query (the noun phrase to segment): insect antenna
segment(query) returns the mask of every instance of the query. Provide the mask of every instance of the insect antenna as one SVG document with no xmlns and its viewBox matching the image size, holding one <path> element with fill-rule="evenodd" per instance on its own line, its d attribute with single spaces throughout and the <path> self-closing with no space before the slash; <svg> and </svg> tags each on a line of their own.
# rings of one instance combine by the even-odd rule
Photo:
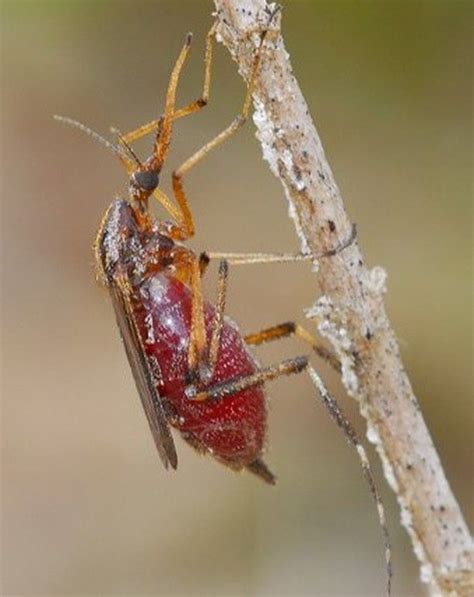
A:
<svg viewBox="0 0 474 597">
<path fill-rule="evenodd" d="M 120 131 L 120 130 L 115 127 L 111 127 L 111 132 L 116 135 L 121 145 L 128 153 L 138 166 L 141 167 L 142 163 L 130 145 L 129 145 Z"/>
<path fill-rule="evenodd" d="M 366 451 L 353 427 L 344 414 L 336 401 L 330 394 L 321 378 L 309 364 L 307 369 L 313 383 L 316 387 L 331 417 L 343 432 L 349 444 L 354 447 L 358 455 L 361 465 L 363 473 L 368 485 L 377 510 L 380 525 L 382 532 L 385 551 L 385 559 L 387 579 L 386 590 L 387 597 L 391 595 L 391 581 L 393 573 L 390 541 L 383 503 L 375 482 L 374 476 L 370 465 Z"/>
<path fill-rule="evenodd" d="M 78 129 L 94 139 L 94 140 L 108 149 L 122 160 L 124 160 L 128 164 L 130 160 L 123 148 L 112 143 L 90 128 L 80 122 L 68 117 L 56 115 L 52 117 L 57 121 L 58 121 Z"/>
</svg>

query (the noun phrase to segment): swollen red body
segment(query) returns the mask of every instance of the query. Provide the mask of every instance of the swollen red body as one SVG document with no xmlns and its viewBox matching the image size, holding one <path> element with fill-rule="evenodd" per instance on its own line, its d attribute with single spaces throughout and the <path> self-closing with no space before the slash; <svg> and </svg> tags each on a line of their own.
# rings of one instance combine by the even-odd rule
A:
<svg viewBox="0 0 474 597">
<path fill-rule="evenodd" d="M 189 378 L 188 355 L 191 321 L 192 294 L 189 288 L 177 279 L 163 273 L 146 278 L 135 291 L 140 300 L 136 303 L 135 314 L 148 358 L 154 372 L 158 391 L 168 412 L 169 421 L 193 447 L 209 452 L 232 467 L 239 469 L 249 464 L 260 456 L 263 448 L 266 425 L 266 407 L 263 386 L 255 386 L 225 397 L 200 401 L 190 399 L 184 392 Z M 248 349 L 236 325 L 226 317 L 222 332 L 217 363 L 211 379 L 198 389 L 235 378 L 255 374 L 258 370 L 258 365 Z M 215 308 L 206 301 L 204 309 L 206 328 L 209 343 L 215 314 Z"/>
</svg>

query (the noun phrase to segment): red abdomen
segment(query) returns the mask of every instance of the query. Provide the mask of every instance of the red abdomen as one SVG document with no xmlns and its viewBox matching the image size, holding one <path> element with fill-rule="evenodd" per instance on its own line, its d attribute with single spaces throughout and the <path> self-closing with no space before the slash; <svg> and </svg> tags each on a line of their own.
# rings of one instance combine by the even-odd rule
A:
<svg viewBox="0 0 474 597">
<path fill-rule="evenodd" d="M 259 457 L 263 447 L 266 424 L 266 408 L 264 392 L 262 386 L 255 386 L 223 398 L 198 402 L 189 399 L 184 393 L 188 371 L 188 349 L 191 320 L 191 290 L 178 280 L 163 274 L 158 274 L 144 281 L 137 290 L 141 306 L 137 315 L 147 354 L 157 378 L 159 394 L 170 407 L 173 415 L 170 419 L 171 424 L 181 431 L 184 438 L 196 447 L 204 449 L 238 469 Z M 218 361 L 213 375 L 208 385 L 255 373 L 258 367 L 235 324 L 226 319 L 222 332 Z M 215 312 L 213 306 L 205 302 L 205 318 L 208 341 L 211 335 L 211 328 Z"/>
</svg>

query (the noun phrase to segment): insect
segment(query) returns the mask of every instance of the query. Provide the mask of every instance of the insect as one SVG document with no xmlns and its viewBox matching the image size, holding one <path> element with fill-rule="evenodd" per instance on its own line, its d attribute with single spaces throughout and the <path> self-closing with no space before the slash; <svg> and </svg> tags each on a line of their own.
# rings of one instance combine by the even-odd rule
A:
<svg viewBox="0 0 474 597">
<path fill-rule="evenodd" d="M 159 187 L 160 176 L 169 151 L 174 122 L 203 108 L 208 102 L 211 73 L 213 26 L 207 35 L 203 91 L 200 98 L 181 108 L 176 108 L 175 101 L 178 81 L 191 44 L 191 34 L 187 37 L 170 76 L 163 116 L 127 134 L 116 131 L 117 143 L 111 143 L 76 121 L 62 117 L 57 118 L 90 134 L 114 152 L 124 165 L 129 176 L 129 199 L 115 199 L 105 212 L 94 245 L 98 278 L 109 292 L 125 349 L 157 450 L 165 467 L 177 468 L 178 458 L 170 427 L 177 429 L 184 440 L 199 452 L 210 454 L 218 461 L 237 471 L 248 470 L 270 484 L 275 484 L 275 478 L 263 459 L 267 417 L 264 384 L 277 377 L 307 371 L 334 419 L 357 450 L 373 496 L 376 502 L 385 542 L 389 593 L 391 570 L 390 548 L 383 510 L 366 455 L 355 433 L 306 356 L 290 358 L 268 367 L 261 367 L 248 348 L 296 333 L 336 369 L 340 368 L 337 358 L 303 328 L 291 321 L 244 337 L 235 323 L 224 314 L 230 264 L 277 262 L 331 257 L 354 241 L 355 231 L 339 246 L 321 255 L 194 253 L 185 243 L 194 233 L 194 222 L 183 184 L 183 177 L 211 151 L 234 134 L 244 123 L 249 115 L 255 78 L 259 68 L 267 29 L 260 33 L 247 91 L 241 112 L 226 129 L 196 152 L 172 173 L 173 203 Z M 211 259 L 220 259 L 216 305 L 204 300 L 201 283 Z M 130 145 L 150 132 L 154 134 L 153 151 L 145 161 L 140 160 Z M 151 198 L 155 198 L 172 219 L 163 221 L 153 215 L 149 205 Z"/>
</svg>

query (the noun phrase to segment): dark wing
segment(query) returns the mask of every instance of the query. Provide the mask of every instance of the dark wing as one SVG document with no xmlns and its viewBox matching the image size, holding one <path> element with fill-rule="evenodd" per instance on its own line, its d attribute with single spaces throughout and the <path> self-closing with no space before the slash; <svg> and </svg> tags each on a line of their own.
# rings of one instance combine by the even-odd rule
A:
<svg viewBox="0 0 474 597">
<path fill-rule="evenodd" d="M 126 277 L 117 277 L 110 283 L 109 288 L 116 317 L 129 362 L 135 381 L 159 455 L 165 467 L 177 468 L 177 455 L 174 443 L 166 417 L 161 399 L 156 388 L 152 372 L 136 322 L 130 300 L 129 286 Z"/>
</svg>

